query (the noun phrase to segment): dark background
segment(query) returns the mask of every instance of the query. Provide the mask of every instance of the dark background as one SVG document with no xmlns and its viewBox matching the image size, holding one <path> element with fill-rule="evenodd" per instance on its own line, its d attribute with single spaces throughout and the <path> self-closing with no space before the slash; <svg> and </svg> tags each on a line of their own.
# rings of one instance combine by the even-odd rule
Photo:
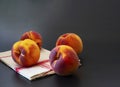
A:
<svg viewBox="0 0 120 87">
<path fill-rule="evenodd" d="M 21 35 L 25 32 L 31 30 L 37 31 L 38 32 L 42 35 L 43 39 L 43 47 L 49 50 L 51 50 L 55 45 L 55 43 L 57 39 L 61 34 L 69 32 L 73 32 L 79 35 L 82 39 L 84 44 L 84 48 L 83 53 L 79 56 L 82 60 L 83 66 L 79 68 L 77 72 L 74 75 L 66 77 L 63 77 L 56 75 L 38 79 L 32 82 L 27 80 L 21 76 L 17 74 L 11 69 L 1 62 L 0 63 L 0 87 L 69 87 L 74 87 L 72 86 L 79 87 L 120 87 L 120 51 L 120 1 L 118 0 L 0 0 L 0 52 L 10 50 L 14 42 L 18 41 Z"/>
</svg>

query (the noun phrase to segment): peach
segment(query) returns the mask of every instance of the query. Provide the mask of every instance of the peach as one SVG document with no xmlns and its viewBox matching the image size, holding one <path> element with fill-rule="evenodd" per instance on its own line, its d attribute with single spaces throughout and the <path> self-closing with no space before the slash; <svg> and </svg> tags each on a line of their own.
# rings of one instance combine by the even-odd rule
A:
<svg viewBox="0 0 120 87">
<path fill-rule="evenodd" d="M 35 31 L 29 31 L 24 33 L 23 33 L 20 39 L 20 40 L 29 39 L 30 39 L 36 42 L 36 43 L 39 47 L 40 49 L 42 45 L 42 38 L 41 34 Z"/>
<path fill-rule="evenodd" d="M 56 74 L 64 76 L 72 74 L 76 71 L 81 64 L 80 65 L 80 60 L 78 56 L 72 47 L 65 45 L 59 45 L 61 46 L 57 46 L 52 49 L 49 56 L 50 64 L 52 68 L 55 72 Z"/>
<path fill-rule="evenodd" d="M 28 67 L 34 65 L 38 62 L 40 55 L 40 50 L 38 46 L 34 41 L 29 39 L 24 39 L 26 40 L 21 40 L 14 43 L 11 50 L 11 54 L 14 61 L 18 64 L 24 67 Z"/>
<path fill-rule="evenodd" d="M 57 40 L 56 42 L 56 46 L 61 45 L 66 45 L 70 46 L 74 49 L 77 54 L 80 54 L 83 50 L 83 43 L 81 38 L 79 38 L 81 37 L 74 33 L 66 33 L 61 35 L 60 35 Z"/>
</svg>

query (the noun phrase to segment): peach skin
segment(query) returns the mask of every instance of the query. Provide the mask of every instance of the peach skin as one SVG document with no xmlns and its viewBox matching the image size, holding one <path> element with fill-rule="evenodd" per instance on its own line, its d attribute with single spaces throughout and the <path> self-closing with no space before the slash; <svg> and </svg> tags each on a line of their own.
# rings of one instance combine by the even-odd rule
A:
<svg viewBox="0 0 120 87">
<path fill-rule="evenodd" d="M 33 31 L 29 31 L 24 33 L 23 33 L 20 39 L 20 40 L 29 39 L 30 39 L 36 42 L 36 43 L 39 47 L 40 49 L 42 45 L 42 37 L 40 33 Z"/>
<path fill-rule="evenodd" d="M 18 41 L 14 43 L 11 50 L 11 54 L 14 61 L 18 64 L 24 67 L 28 67 L 36 64 L 38 61 L 40 57 L 40 50 L 38 46 L 34 41 L 29 39 L 25 39 L 25 40 Z"/>
<path fill-rule="evenodd" d="M 59 45 L 61 46 L 57 46 L 52 49 L 50 55 L 49 56 L 50 64 L 52 68 L 55 72 L 56 74 L 64 76 L 72 74 L 76 71 L 81 64 L 80 65 L 80 60 L 78 56 L 72 47 L 65 45 Z"/>
<path fill-rule="evenodd" d="M 73 33 L 67 33 L 60 35 L 57 40 L 56 42 L 56 46 L 61 45 L 66 45 L 70 46 L 74 49 L 77 54 L 80 54 L 83 50 L 83 44 L 82 40 L 77 34 Z"/>
</svg>

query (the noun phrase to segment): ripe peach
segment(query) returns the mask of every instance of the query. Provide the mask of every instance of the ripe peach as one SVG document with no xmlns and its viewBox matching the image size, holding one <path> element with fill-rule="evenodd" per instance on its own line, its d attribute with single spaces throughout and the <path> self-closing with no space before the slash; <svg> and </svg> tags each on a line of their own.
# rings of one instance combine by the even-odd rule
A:
<svg viewBox="0 0 120 87">
<path fill-rule="evenodd" d="M 73 33 L 66 33 L 61 35 L 60 35 L 57 40 L 56 42 L 56 46 L 61 45 L 66 45 L 70 46 L 75 50 L 77 54 L 80 54 L 82 52 L 83 48 L 83 44 L 82 40 L 77 34 Z"/>
<path fill-rule="evenodd" d="M 80 65 L 80 61 L 78 56 L 72 47 L 65 45 L 59 45 L 61 46 L 57 46 L 52 49 L 50 55 L 49 56 L 50 64 L 52 68 L 56 73 L 56 74 L 64 76 L 72 74 L 77 70 Z"/>
<path fill-rule="evenodd" d="M 20 39 L 20 40 L 29 39 L 30 39 L 36 42 L 40 49 L 42 45 L 42 35 L 41 37 L 40 33 L 33 31 L 29 31 L 24 33 L 23 33 Z"/>
<path fill-rule="evenodd" d="M 40 55 L 40 50 L 38 46 L 34 41 L 29 39 L 25 39 L 25 40 L 18 41 L 14 43 L 11 50 L 11 54 L 14 61 L 18 64 L 22 66 L 27 67 L 34 65 L 38 62 Z"/>
</svg>

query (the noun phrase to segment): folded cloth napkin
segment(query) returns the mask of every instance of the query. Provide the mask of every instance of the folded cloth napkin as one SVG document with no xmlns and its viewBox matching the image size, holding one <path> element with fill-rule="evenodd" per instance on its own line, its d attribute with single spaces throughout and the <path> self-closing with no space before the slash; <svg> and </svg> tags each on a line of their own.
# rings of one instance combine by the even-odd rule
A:
<svg viewBox="0 0 120 87">
<path fill-rule="evenodd" d="M 31 67 L 27 67 L 27 68 L 21 66 L 14 62 L 11 56 L 11 51 L 0 52 L 0 60 L 11 68 L 16 72 L 23 76 L 29 80 L 33 80 L 37 78 L 43 77 L 49 75 L 51 75 L 55 73 L 52 69 L 49 62 L 49 57 L 50 51 L 46 49 L 43 48 L 41 49 L 40 58 L 37 64 Z"/>
</svg>

